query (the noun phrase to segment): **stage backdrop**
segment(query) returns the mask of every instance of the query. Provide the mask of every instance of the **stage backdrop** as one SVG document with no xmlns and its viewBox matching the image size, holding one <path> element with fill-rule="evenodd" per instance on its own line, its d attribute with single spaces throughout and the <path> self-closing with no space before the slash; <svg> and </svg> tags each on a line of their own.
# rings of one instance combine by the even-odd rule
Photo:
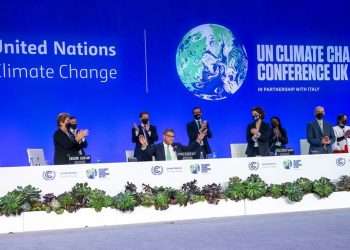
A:
<svg viewBox="0 0 350 250">
<path fill-rule="evenodd" d="M 27 165 L 26 148 L 44 148 L 47 160 L 52 164 L 53 152 L 53 134 L 56 128 L 55 120 L 58 113 L 63 111 L 68 112 L 78 117 L 80 126 L 90 130 L 88 153 L 92 155 L 94 161 L 111 162 L 124 160 L 124 150 L 133 148 L 131 141 L 131 128 L 133 123 L 138 121 L 138 112 L 150 111 L 152 123 L 156 125 L 160 134 L 163 129 L 170 127 L 176 130 L 177 141 L 188 143 L 185 124 L 192 119 L 191 109 L 195 106 L 201 106 L 213 132 L 212 147 L 218 157 L 230 157 L 229 144 L 245 142 L 246 125 L 251 121 L 250 109 L 258 104 L 266 109 L 267 119 L 275 115 L 280 116 L 290 138 L 290 146 L 299 151 L 298 140 L 305 137 L 306 123 L 313 119 L 313 108 L 317 105 L 325 105 L 327 119 L 334 124 L 337 113 L 349 113 L 349 54 L 350 38 L 348 17 L 350 6 L 349 1 L 325 1 L 321 0 L 299 1 L 264 1 L 260 0 L 228 1 L 105 1 L 4 1 L 0 3 L 0 76 L 1 94 L 0 117 L 0 166 Z"/>
</svg>

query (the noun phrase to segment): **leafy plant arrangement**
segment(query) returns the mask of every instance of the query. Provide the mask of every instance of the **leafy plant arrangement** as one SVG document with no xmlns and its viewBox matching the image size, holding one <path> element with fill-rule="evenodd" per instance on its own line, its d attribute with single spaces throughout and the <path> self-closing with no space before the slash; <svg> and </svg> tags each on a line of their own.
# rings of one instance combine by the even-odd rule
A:
<svg viewBox="0 0 350 250">
<path fill-rule="evenodd" d="M 43 209 L 40 202 L 40 195 L 41 191 L 38 189 L 30 185 L 23 187 L 19 186 L 14 190 L 8 193 L 4 196 L 0 198 L 0 215 L 4 215 L 8 216 L 13 215 L 18 215 L 23 212 L 34 210 L 36 211 Z"/>
<path fill-rule="evenodd" d="M 57 214 L 61 214 L 65 211 L 64 210 L 61 206 L 61 205 L 57 199 L 57 197 L 52 193 L 48 193 L 43 196 L 43 204 L 46 209 L 45 210 L 49 213 L 52 211 L 56 212 Z"/>
<path fill-rule="evenodd" d="M 245 199 L 245 186 L 241 179 L 238 177 L 233 177 L 229 179 L 229 182 L 227 187 L 224 193 L 226 197 L 232 200 L 237 201 Z"/>
<path fill-rule="evenodd" d="M 272 184 L 267 188 L 267 192 L 266 195 L 271 197 L 275 199 L 277 199 L 283 196 L 283 185 L 277 184 Z"/>
<path fill-rule="evenodd" d="M 101 208 L 111 207 L 113 204 L 113 198 L 110 196 L 106 195 L 106 192 L 102 190 L 97 189 L 93 189 L 88 195 L 88 207 L 93 208 L 94 208 L 96 212 L 99 212 L 103 209 Z"/>
<path fill-rule="evenodd" d="M 301 177 L 296 180 L 296 182 L 302 189 L 305 195 L 306 194 L 311 193 L 313 188 L 313 182 L 307 178 L 305 178 Z"/>
<path fill-rule="evenodd" d="M 350 176 L 348 176 L 344 175 L 343 177 L 342 175 L 336 185 L 337 191 L 350 191 Z"/>
<path fill-rule="evenodd" d="M 202 194 L 203 194 L 206 200 L 209 204 L 218 204 L 220 200 L 225 198 L 223 194 L 222 188 L 220 184 L 212 183 L 214 184 L 211 184 L 203 186 L 202 190 Z"/>
<path fill-rule="evenodd" d="M 78 209 L 80 208 L 84 208 L 88 207 L 88 198 L 92 190 L 91 187 L 89 187 L 87 183 L 78 183 L 72 188 L 71 193 L 72 197 L 75 203 L 75 205 Z"/>
<path fill-rule="evenodd" d="M 331 194 L 336 190 L 335 186 L 328 178 L 322 177 L 319 179 L 314 181 L 313 184 L 313 192 L 319 196 L 320 198 L 324 198 L 329 196 Z"/>
<path fill-rule="evenodd" d="M 243 182 L 245 187 L 245 197 L 249 199 L 250 200 L 255 200 L 262 197 L 263 196 L 267 193 L 267 184 L 257 175 L 252 174 Z"/>
<path fill-rule="evenodd" d="M 191 204 L 199 202 L 205 201 L 205 199 L 204 195 L 203 195 L 200 187 L 198 186 L 197 185 L 197 180 L 193 180 L 182 185 L 181 190 L 183 192 L 187 195 L 188 199 L 188 202 Z"/>
<path fill-rule="evenodd" d="M 71 193 L 72 192 L 65 192 L 58 196 L 57 195 L 57 200 L 62 208 L 70 213 L 75 212 L 81 207 L 77 205 Z"/>
<path fill-rule="evenodd" d="M 301 201 L 304 195 L 303 189 L 295 182 L 288 182 L 283 184 L 283 194 L 287 197 L 289 201 L 296 202 L 297 202 Z"/>
<path fill-rule="evenodd" d="M 112 206 L 124 212 L 129 211 L 133 211 L 137 204 L 137 202 L 134 196 L 131 192 L 122 192 L 120 193 L 114 197 L 113 198 Z"/>
</svg>

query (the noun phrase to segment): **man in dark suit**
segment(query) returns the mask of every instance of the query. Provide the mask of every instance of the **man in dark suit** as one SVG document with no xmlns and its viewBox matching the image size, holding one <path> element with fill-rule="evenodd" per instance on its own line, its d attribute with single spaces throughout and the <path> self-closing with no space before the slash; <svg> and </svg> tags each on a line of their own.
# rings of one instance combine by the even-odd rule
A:
<svg viewBox="0 0 350 250">
<path fill-rule="evenodd" d="M 58 128 L 54 134 L 54 164 L 57 165 L 65 164 L 69 164 L 69 157 L 74 156 L 79 156 L 79 152 L 84 146 L 83 139 L 88 136 L 88 130 L 82 130 L 78 131 L 76 135 L 69 132 L 70 124 L 70 115 L 67 113 L 60 113 L 57 118 L 57 124 Z"/>
<path fill-rule="evenodd" d="M 312 122 L 307 125 L 307 139 L 310 145 L 309 154 L 319 154 L 332 153 L 332 145 L 335 141 L 335 137 L 332 125 L 324 120 L 325 112 L 324 108 L 321 106 L 316 106 L 314 113 L 316 120 Z"/>
<path fill-rule="evenodd" d="M 138 161 L 151 161 L 153 157 L 145 157 L 145 155 L 142 155 L 141 149 L 141 145 L 139 139 L 140 136 L 143 135 L 149 145 L 153 145 L 158 139 L 158 137 L 157 130 L 155 126 L 150 124 L 149 117 L 149 113 L 147 112 L 142 112 L 139 114 L 140 122 L 142 122 L 138 125 L 134 124 L 134 126 L 132 129 L 132 142 L 135 143 L 134 156 Z"/>
<path fill-rule="evenodd" d="M 79 128 L 78 130 L 78 121 L 76 117 L 75 116 L 71 116 L 70 119 L 69 132 L 75 136 L 77 135 L 80 130 Z M 79 149 L 79 156 L 84 156 L 86 155 L 85 151 L 86 147 L 87 149 L 88 143 L 86 138 L 83 138 L 81 144 L 82 144 L 81 147 L 82 147 L 80 151 Z"/>
<path fill-rule="evenodd" d="M 265 114 L 261 107 L 256 107 L 252 109 L 252 116 L 254 121 L 247 126 L 247 130 L 246 134 L 247 140 L 248 146 L 247 144 L 246 154 L 248 157 L 261 156 L 269 156 L 270 154 L 269 140 L 270 136 L 270 128 L 268 124 L 263 121 Z"/>
<path fill-rule="evenodd" d="M 190 146 L 185 146 L 179 143 L 174 143 L 175 133 L 173 129 L 166 129 L 163 133 L 163 142 L 158 144 L 153 145 L 149 145 L 145 139 L 145 137 L 141 135 L 139 138 L 140 140 L 140 144 L 142 145 L 141 150 L 143 157 L 153 157 L 154 155 L 156 161 L 173 160 L 180 160 L 184 157 L 180 154 L 187 152 L 195 152 L 199 148 L 202 141 L 206 134 L 206 132 L 199 133 L 196 140 Z"/>
<path fill-rule="evenodd" d="M 198 158 L 207 158 L 208 154 L 212 153 L 208 140 L 208 138 L 212 138 L 212 133 L 206 120 L 202 120 L 202 112 L 200 107 L 196 107 L 192 109 L 194 120 L 188 123 L 186 127 L 187 127 L 187 133 L 189 140 L 189 145 L 190 145 L 195 141 L 197 140 L 198 135 L 201 131 L 205 130 L 207 131 L 206 135 L 203 140 L 199 149 L 196 153 L 196 154 L 194 158 L 200 159 Z"/>
</svg>

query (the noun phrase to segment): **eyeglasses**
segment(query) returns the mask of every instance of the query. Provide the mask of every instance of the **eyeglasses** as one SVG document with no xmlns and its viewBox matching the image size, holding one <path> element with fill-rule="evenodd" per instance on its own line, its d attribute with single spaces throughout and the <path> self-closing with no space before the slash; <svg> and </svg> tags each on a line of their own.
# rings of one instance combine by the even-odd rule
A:
<svg viewBox="0 0 350 250">
<path fill-rule="evenodd" d="M 166 134 L 165 136 L 173 138 L 176 136 L 174 135 Z"/>
</svg>

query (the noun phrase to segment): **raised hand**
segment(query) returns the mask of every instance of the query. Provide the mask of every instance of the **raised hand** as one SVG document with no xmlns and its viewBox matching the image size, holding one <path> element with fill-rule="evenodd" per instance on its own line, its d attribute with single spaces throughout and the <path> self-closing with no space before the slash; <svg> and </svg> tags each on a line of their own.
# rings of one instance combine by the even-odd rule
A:
<svg viewBox="0 0 350 250">
<path fill-rule="evenodd" d="M 145 139 L 144 135 L 140 135 L 139 137 L 139 141 L 143 149 L 145 149 L 148 145 L 146 138 Z"/>
</svg>

